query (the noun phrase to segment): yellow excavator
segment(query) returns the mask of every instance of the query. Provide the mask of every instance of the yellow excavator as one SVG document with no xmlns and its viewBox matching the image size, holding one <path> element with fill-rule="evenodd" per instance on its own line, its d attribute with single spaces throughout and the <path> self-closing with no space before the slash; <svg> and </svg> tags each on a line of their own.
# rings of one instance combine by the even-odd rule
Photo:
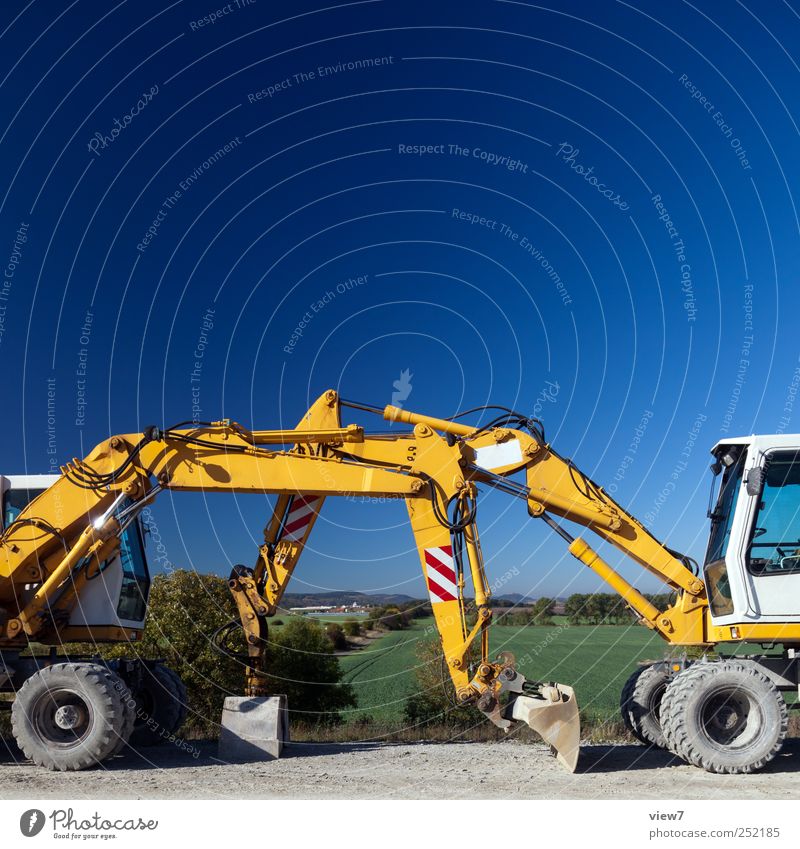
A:
<svg viewBox="0 0 800 849">
<path fill-rule="evenodd" d="M 710 514 L 711 536 L 702 573 L 691 559 L 667 547 L 577 467 L 547 444 L 541 422 L 504 407 L 481 407 L 445 419 L 348 401 L 329 389 L 311 407 L 295 429 L 251 431 L 232 421 L 191 422 L 112 437 L 61 469 L 61 475 L 2 477 L 4 527 L 0 542 L 0 689 L 13 694 L 12 729 L 20 748 L 34 762 L 53 769 L 81 769 L 109 758 L 127 744 L 144 745 L 151 730 L 141 717 L 159 716 L 159 730 L 174 731 L 185 715 L 185 691 L 176 675 L 164 665 L 136 658 L 113 661 L 58 657 L 58 646 L 70 641 L 135 643 L 144 628 L 149 584 L 140 513 L 163 491 L 270 493 L 278 496 L 254 568 L 235 567 L 229 580 L 248 648 L 247 695 L 263 696 L 268 619 L 275 613 L 326 497 L 364 495 L 405 500 L 447 665 L 459 702 L 472 705 L 502 729 L 523 721 L 540 734 L 567 768 L 575 770 L 579 748 L 578 708 L 573 690 L 564 684 L 528 681 L 515 667 L 512 655 L 489 657 L 490 595 L 476 523 L 478 487 L 491 488 L 525 501 L 529 516 L 540 519 L 566 541 L 569 551 L 620 594 L 640 621 L 674 646 L 698 646 L 709 650 L 700 660 L 667 660 L 636 669 L 621 694 L 625 724 L 646 744 L 666 746 L 688 762 L 714 772 L 752 772 L 777 754 L 787 732 L 787 707 L 781 692 L 798 690 L 796 651 L 800 638 L 800 514 L 800 437 L 780 436 L 728 440 L 713 448 L 715 481 L 722 481 Z M 675 593 L 675 603 L 661 611 L 558 519 L 586 527 L 661 580 Z M 342 410 L 350 408 L 413 428 L 370 433 L 357 424 L 342 426 Z M 462 422 L 468 416 L 491 411 L 494 418 L 480 427 Z M 735 654 L 745 643 L 760 643 L 772 653 Z M 24 651 L 33 643 L 52 647 L 49 656 Z M 473 625 L 466 609 L 471 596 L 477 614 Z"/>
</svg>

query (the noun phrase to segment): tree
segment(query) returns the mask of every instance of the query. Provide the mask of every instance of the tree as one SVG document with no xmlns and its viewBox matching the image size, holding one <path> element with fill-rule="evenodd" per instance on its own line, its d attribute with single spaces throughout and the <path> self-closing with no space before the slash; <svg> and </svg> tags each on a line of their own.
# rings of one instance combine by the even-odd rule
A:
<svg viewBox="0 0 800 849">
<path fill-rule="evenodd" d="M 595 625 L 599 624 L 603 620 L 605 609 L 605 605 L 603 597 L 599 594 L 590 594 L 585 598 L 584 610 L 584 614 L 589 623 Z"/>
<path fill-rule="evenodd" d="M 530 612 L 530 620 L 531 624 L 540 625 L 553 625 L 552 613 L 552 609 L 555 602 L 554 599 L 544 597 L 537 600 L 534 603 Z"/>
<path fill-rule="evenodd" d="M 584 607 L 586 595 L 576 593 L 569 596 L 565 603 L 565 614 L 570 625 L 576 625 L 581 623 L 584 619 Z"/>
<path fill-rule="evenodd" d="M 596 593 L 592 594 L 573 594 L 567 600 L 565 606 L 565 613 L 570 624 L 610 624 L 623 625 L 631 623 L 633 615 L 624 599 L 616 593 Z M 668 607 L 670 596 L 664 594 L 657 596 L 645 596 L 661 609 Z"/>
<path fill-rule="evenodd" d="M 433 616 L 433 612 L 431 604 L 428 602 L 422 602 L 414 600 L 414 601 L 405 603 L 403 608 L 413 619 L 424 618 L 428 618 Z"/>
<path fill-rule="evenodd" d="M 357 705 L 352 686 L 342 683 L 342 671 L 329 639 L 321 628 L 314 622 L 303 617 L 292 620 L 271 638 L 267 662 L 268 673 L 266 682 L 270 692 L 286 694 L 292 721 L 309 725 L 337 723 L 341 721 L 340 710 Z"/>
<path fill-rule="evenodd" d="M 630 624 L 633 620 L 631 612 L 622 596 L 614 595 L 611 601 L 609 613 L 609 619 L 615 624 Z"/>
</svg>

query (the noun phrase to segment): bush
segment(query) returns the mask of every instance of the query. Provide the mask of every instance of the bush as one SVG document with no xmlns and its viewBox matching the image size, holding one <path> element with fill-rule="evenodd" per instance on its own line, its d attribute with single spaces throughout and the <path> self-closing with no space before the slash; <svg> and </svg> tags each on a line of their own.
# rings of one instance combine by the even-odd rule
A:
<svg viewBox="0 0 800 849">
<path fill-rule="evenodd" d="M 345 621 L 343 627 L 345 635 L 349 637 L 357 637 L 361 635 L 361 624 L 358 620 L 350 619 Z"/>
<path fill-rule="evenodd" d="M 415 726 L 433 724 L 450 726 L 457 730 L 482 724 L 482 716 L 474 706 L 457 705 L 455 689 L 447 670 L 441 645 L 438 638 L 419 642 L 416 651 L 418 664 L 414 674 L 414 693 L 408 698 L 404 711 L 406 722 Z"/>
<path fill-rule="evenodd" d="M 131 656 L 133 649 L 143 658 L 160 658 L 182 678 L 187 687 L 189 714 L 181 732 L 195 737 L 218 735 L 223 699 L 229 695 L 243 695 L 246 664 L 218 653 L 211 643 L 211 637 L 218 628 L 233 619 L 238 622 L 238 615 L 226 580 L 216 575 L 205 575 L 177 569 L 173 573 L 154 577 L 150 596 L 148 616 L 142 639 L 135 647 L 125 644 L 110 646 L 102 652 L 107 657 Z M 329 723 L 341 721 L 337 710 L 356 705 L 351 688 L 340 684 L 342 673 L 328 637 L 313 621 L 297 617 L 281 628 L 270 631 L 266 682 L 270 692 L 287 695 L 293 722 Z M 235 630 L 229 643 L 235 651 L 247 653 L 240 631 Z"/>
<path fill-rule="evenodd" d="M 412 619 L 411 614 L 407 611 L 401 611 L 397 606 L 390 606 L 381 608 L 376 611 L 375 618 L 377 627 L 386 630 L 400 630 L 408 627 Z"/>
<path fill-rule="evenodd" d="M 212 645 L 211 638 L 217 629 L 232 619 L 239 618 L 226 580 L 216 575 L 204 575 L 184 570 L 176 570 L 169 574 L 156 576 L 153 580 L 149 601 L 148 616 L 141 641 L 137 645 L 119 644 L 103 649 L 104 657 L 131 656 L 133 650 L 142 658 L 160 658 L 181 677 L 187 688 L 189 710 L 183 733 L 191 732 L 199 737 L 218 734 L 223 701 L 226 696 L 243 694 L 244 688 L 245 665 L 218 653 Z M 231 641 L 236 651 L 247 651 L 240 633 Z"/>
<path fill-rule="evenodd" d="M 413 618 L 428 618 L 433 616 L 433 612 L 431 604 L 427 602 L 423 602 L 421 603 L 416 601 L 409 604 L 411 605 L 408 610 Z"/>
<path fill-rule="evenodd" d="M 316 623 L 303 617 L 291 621 L 271 639 L 267 665 L 268 670 L 267 683 L 271 692 L 287 695 L 292 722 L 307 724 L 332 724 L 341 722 L 340 710 L 356 706 L 356 699 L 351 686 L 342 683 L 342 672 L 328 636 Z"/>
<path fill-rule="evenodd" d="M 330 622 L 325 625 L 325 634 L 335 650 L 346 650 L 348 646 L 344 630 L 340 624 L 335 622 Z"/>
</svg>

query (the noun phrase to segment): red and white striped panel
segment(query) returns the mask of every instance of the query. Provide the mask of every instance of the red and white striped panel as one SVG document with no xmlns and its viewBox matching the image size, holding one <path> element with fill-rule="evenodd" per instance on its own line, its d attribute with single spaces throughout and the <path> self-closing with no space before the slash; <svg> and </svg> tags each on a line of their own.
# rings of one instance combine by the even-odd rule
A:
<svg viewBox="0 0 800 849">
<path fill-rule="evenodd" d="M 454 568 L 451 544 L 437 548 L 431 548 L 425 549 L 426 575 L 431 603 L 451 601 L 457 600 L 456 574 Z"/>
<path fill-rule="evenodd" d="M 298 542 L 302 541 L 309 525 L 318 511 L 322 500 L 319 496 L 314 495 L 304 496 L 293 496 L 288 512 L 281 539 Z"/>
</svg>

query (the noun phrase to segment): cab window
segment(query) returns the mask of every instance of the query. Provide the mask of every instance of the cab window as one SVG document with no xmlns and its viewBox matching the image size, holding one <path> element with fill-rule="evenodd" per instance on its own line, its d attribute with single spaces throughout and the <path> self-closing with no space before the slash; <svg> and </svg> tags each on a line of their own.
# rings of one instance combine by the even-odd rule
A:
<svg viewBox="0 0 800 849">
<path fill-rule="evenodd" d="M 752 574 L 767 575 L 800 572 L 800 451 L 772 451 L 765 459 L 763 482 L 756 515 L 753 523 L 747 555 L 747 564 Z"/>
<path fill-rule="evenodd" d="M 743 449 L 736 456 L 731 456 L 732 462 L 726 466 L 723 476 L 719 496 L 715 507 L 710 516 L 712 522 L 708 548 L 705 561 L 709 563 L 724 559 L 729 542 L 739 494 L 741 489 L 746 453 Z"/>
<path fill-rule="evenodd" d="M 123 577 L 117 613 L 120 619 L 141 622 L 145 617 L 147 600 L 150 581 L 146 563 L 141 532 L 138 522 L 134 522 L 121 536 L 119 553 L 123 573 Z"/>
<path fill-rule="evenodd" d="M 39 488 L 35 489 L 9 489 L 5 494 L 4 498 L 3 521 L 3 527 L 6 528 L 13 522 L 28 505 L 31 501 L 43 493 L 44 489 Z"/>
</svg>

